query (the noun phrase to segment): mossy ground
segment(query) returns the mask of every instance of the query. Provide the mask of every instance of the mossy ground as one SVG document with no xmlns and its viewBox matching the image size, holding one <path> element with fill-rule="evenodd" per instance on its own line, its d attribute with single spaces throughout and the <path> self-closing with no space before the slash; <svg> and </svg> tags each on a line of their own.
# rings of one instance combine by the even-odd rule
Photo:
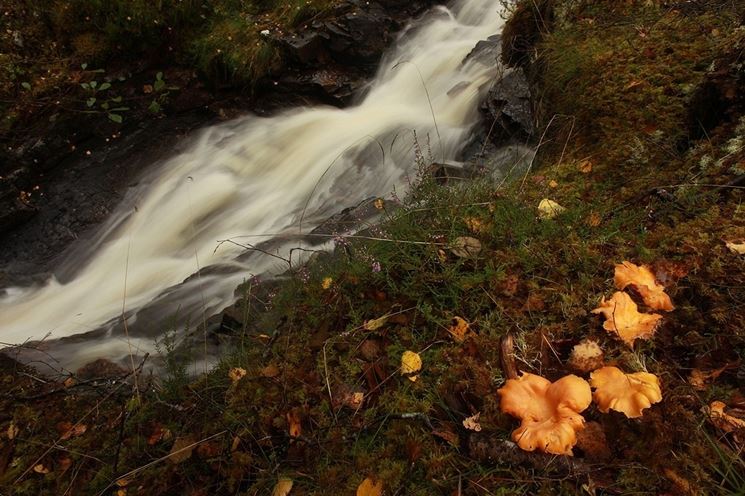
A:
<svg viewBox="0 0 745 496">
<path fill-rule="evenodd" d="M 534 169 L 498 185 L 487 178 L 443 188 L 424 173 L 400 209 L 388 211 L 372 236 L 386 241 L 348 239 L 333 257 L 321 257 L 282 286 L 266 313 L 248 315 L 239 348 L 214 371 L 191 382 L 176 374 L 159 387 L 143 387 L 138 405 L 129 386 L 81 387 L 21 404 L 18 399 L 52 388 L 11 370 L 4 375 L 3 433 L 13 424 L 19 431 L 0 440 L 0 483 L 13 494 L 269 494 L 280 476 L 295 481 L 291 494 L 352 494 L 365 476 L 382 479 L 387 494 L 745 494 L 745 465 L 737 439 L 716 429 L 701 409 L 713 400 L 743 403 L 741 364 L 745 357 L 745 257 L 729 252 L 724 242 L 745 238 L 743 188 L 735 184 L 745 171 L 745 122 L 733 104 L 717 124 L 701 133 L 690 121 L 694 91 L 726 63 L 741 63 L 745 41 L 741 10 L 731 2 L 664 4 L 595 1 L 570 4 L 535 46 L 540 73 L 538 85 L 543 135 Z M 599 423 L 607 438 L 609 458 L 577 449 L 575 459 L 590 468 L 568 473 L 561 463 L 535 464 L 473 458 L 462 419 L 479 411 L 483 436 L 507 440 L 517 421 L 500 412 L 496 390 L 501 385 L 500 340 L 507 332 L 515 335 L 518 368 L 554 379 L 568 373 L 566 363 L 571 347 L 586 336 L 597 338 L 609 362 L 629 371 L 647 370 L 661 377 L 664 399 L 635 421 L 589 408 L 584 417 Z M 613 265 L 624 260 L 650 264 L 662 275 L 675 306 L 653 338 L 630 349 L 602 330 L 601 320 L 588 312 L 613 291 Z M 401 353 L 419 351 L 424 365 L 415 383 L 399 373 Z M 476 237 L 483 247 L 477 257 L 460 258 L 449 249 L 460 236 Z M 478 335 L 456 344 L 446 330 L 456 315 L 467 319 Z M 200 443 L 188 459 L 175 464 L 165 460 L 176 438 Z M 538 220 L 536 205 L 547 196 L 568 209 L 553 220 Z M 689 383 L 690 371 L 714 369 L 732 364 L 701 390 Z M 58 421 L 86 423 L 86 433 L 59 441 Z M 384 326 L 368 332 L 365 321 L 389 315 Z M 234 367 L 243 367 L 248 374 L 233 384 L 227 374 Z M 258 298 L 260 287 L 246 285 L 246 301 Z M 302 434 L 291 439 L 288 428 L 298 418 Z M 26 471 L 37 463 L 50 470 L 48 474 Z M 365 393 L 361 405 L 349 399 L 357 391 Z M 417 157 L 424 171 L 428 160 Z"/>
</svg>

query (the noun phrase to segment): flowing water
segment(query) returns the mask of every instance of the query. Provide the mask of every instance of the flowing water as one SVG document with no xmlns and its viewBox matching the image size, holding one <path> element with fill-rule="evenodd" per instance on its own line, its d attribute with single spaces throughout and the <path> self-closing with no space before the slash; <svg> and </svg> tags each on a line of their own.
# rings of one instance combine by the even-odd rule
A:
<svg viewBox="0 0 745 496">
<path fill-rule="evenodd" d="M 9 288 L 0 299 L 0 342 L 11 343 L 68 337 L 103 328 L 105 336 L 78 353 L 86 358 L 113 357 L 127 352 L 117 325 L 124 312 L 138 350 L 153 348 L 153 337 L 163 331 L 158 322 L 140 310 L 158 301 L 157 313 L 162 320 L 182 309 L 199 309 L 199 315 L 215 313 L 233 301 L 235 287 L 250 276 L 277 269 L 277 259 L 267 256 L 241 257 L 245 249 L 229 243 L 218 245 L 218 241 L 245 235 L 270 234 L 275 236 L 250 238 L 251 243 L 304 233 L 332 214 L 363 199 L 403 191 L 414 168 L 413 130 L 422 142 L 429 137 L 434 157 L 451 161 L 462 150 L 478 120 L 477 105 L 497 71 L 494 63 L 462 62 L 479 41 L 499 32 L 502 24 L 496 0 L 461 0 L 449 8 L 437 7 L 406 30 L 384 61 L 358 104 L 346 109 L 321 107 L 296 109 L 267 119 L 251 116 L 203 130 L 187 151 L 155 166 L 130 193 L 93 238 L 72 248 L 52 278 L 40 287 Z M 274 243 L 270 249 L 285 257 L 293 243 Z"/>
</svg>

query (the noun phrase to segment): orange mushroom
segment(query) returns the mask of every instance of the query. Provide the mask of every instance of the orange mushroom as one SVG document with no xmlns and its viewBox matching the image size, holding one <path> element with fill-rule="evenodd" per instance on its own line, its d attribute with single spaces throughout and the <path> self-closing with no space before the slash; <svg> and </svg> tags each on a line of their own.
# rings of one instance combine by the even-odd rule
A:
<svg viewBox="0 0 745 496">
<path fill-rule="evenodd" d="M 622 290 L 630 285 L 634 287 L 642 298 L 645 304 L 654 310 L 669 311 L 675 310 L 670 298 L 665 292 L 665 287 L 658 283 L 655 274 L 645 265 L 639 266 L 627 261 L 625 261 L 615 266 L 614 282 L 618 290 Z"/>
<path fill-rule="evenodd" d="M 548 453 L 562 455 L 572 455 L 572 448 L 577 442 L 576 433 L 584 428 L 584 418 L 579 414 L 590 405 L 592 399 L 590 386 L 586 381 L 574 375 L 568 375 L 552 383 L 543 377 L 524 372 L 519 378 L 507 380 L 506 384 L 498 390 L 501 411 L 518 418 L 522 421 L 520 427 L 512 432 L 512 439 L 525 451 L 539 450 Z"/>
<path fill-rule="evenodd" d="M 602 300 L 600 306 L 591 312 L 596 314 L 602 313 L 606 319 L 603 326 L 607 331 L 616 333 L 628 346 L 632 347 L 635 340 L 640 338 L 647 339 L 653 335 L 662 316 L 657 314 L 638 313 L 638 308 L 629 295 L 623 292 L 616 292 L 610 300 Z"/>
<path fill-rule="evenodd" d="M 616 367 L 606 366 L 591 373 L 590 385 L 594 388 L 593 398 L 601 412 L 606 413 L 610 410 L 621 412 L 629 418 L 637 418 L 643 415 L 642 411 L 661 400 L 662 396 L 658 378 L 653 374 L 642 372 L 626 374 Z"/>
</svg>

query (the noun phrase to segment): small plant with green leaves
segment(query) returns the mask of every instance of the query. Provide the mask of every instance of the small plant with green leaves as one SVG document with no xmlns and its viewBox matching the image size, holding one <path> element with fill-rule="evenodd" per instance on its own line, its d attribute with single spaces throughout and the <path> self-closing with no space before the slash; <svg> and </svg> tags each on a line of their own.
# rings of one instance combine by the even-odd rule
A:
<svg viewBox="0 0 745 496">
<path fill-rule="evenodd" d="M 154 94 L 154 98 L 147 109 L 154 114 L 160 114 L 172 91 L 176 91 L 180 89 L 178 86 L 168 85 L 164 77 L 164 73 L 159 71 L 156 75 L 156 78 L 152 85 L 152 93 Z"/>
<path fill-rule="evenodd" d="M 85 105 L 87 113 L 105 113 L 110 120 L 116 123 L 122 123 L 123 119 L 121 113 L 129 110 L 129 107 L 121 106 L 122 98 L 120 95 L 114 96 L 111 91 L 112 87 L 111 82 L 107 81 L 100 82 L 94 78 L 89 81 L 80 84 L 86 96 Z M 85 71 L 95 74 L 105 74 L 105 69 L 99 69 L 87 71 L 88 64 L 82 64 L 81 68 Z"/>
</svg>

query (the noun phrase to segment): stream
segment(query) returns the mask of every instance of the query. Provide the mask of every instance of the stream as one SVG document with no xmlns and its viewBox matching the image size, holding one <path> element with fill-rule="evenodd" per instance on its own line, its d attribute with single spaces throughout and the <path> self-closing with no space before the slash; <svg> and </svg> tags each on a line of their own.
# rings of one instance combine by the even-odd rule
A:
<svg viewBox="0 0 745 496">
<path fill-rule="evenodd" d="M 463 149 L 479 121 L 478 106 L 498 70 L 493 57 L 486 63 L 475 58 L 463 61 L 476 44 L 501 30 L 502 21 L 495 0 L 460 0 L 449 8 L 437 7 L 405 29 L 382 62 L 377 74 L 350 108 L 342 109 L 327 107 L 297 108 L 269 118 L 250 116 L 202 130 L 183 152 L 151 167 L 91 239 L 77 242 L 70 248 L 50 279 L 40 286 L 7 288 L 0 295 L 0 342 L 16 344 L 43 339 L 50 353 L 70 367 L 101 357 L 119 359 L 135 349 L 138 354 L 154 350 L 154 343 L 174 315 L 194 321 L 217 313 L 234 301 L 235 287 L 254 275 L 276 273 L 288 267 L 277 259 L 221 240 L 254 245 L 285 259 L 300 237 L 340 210 L 374 196 L 389 198 L 392 192 L 403 193 L 414 170 L 415 132 L 421 145 L 431 144 L 432 155 L 439 161 L 453 161 Z M 125 315 L 129 340 L 122 334 Z"/>
</svg>

